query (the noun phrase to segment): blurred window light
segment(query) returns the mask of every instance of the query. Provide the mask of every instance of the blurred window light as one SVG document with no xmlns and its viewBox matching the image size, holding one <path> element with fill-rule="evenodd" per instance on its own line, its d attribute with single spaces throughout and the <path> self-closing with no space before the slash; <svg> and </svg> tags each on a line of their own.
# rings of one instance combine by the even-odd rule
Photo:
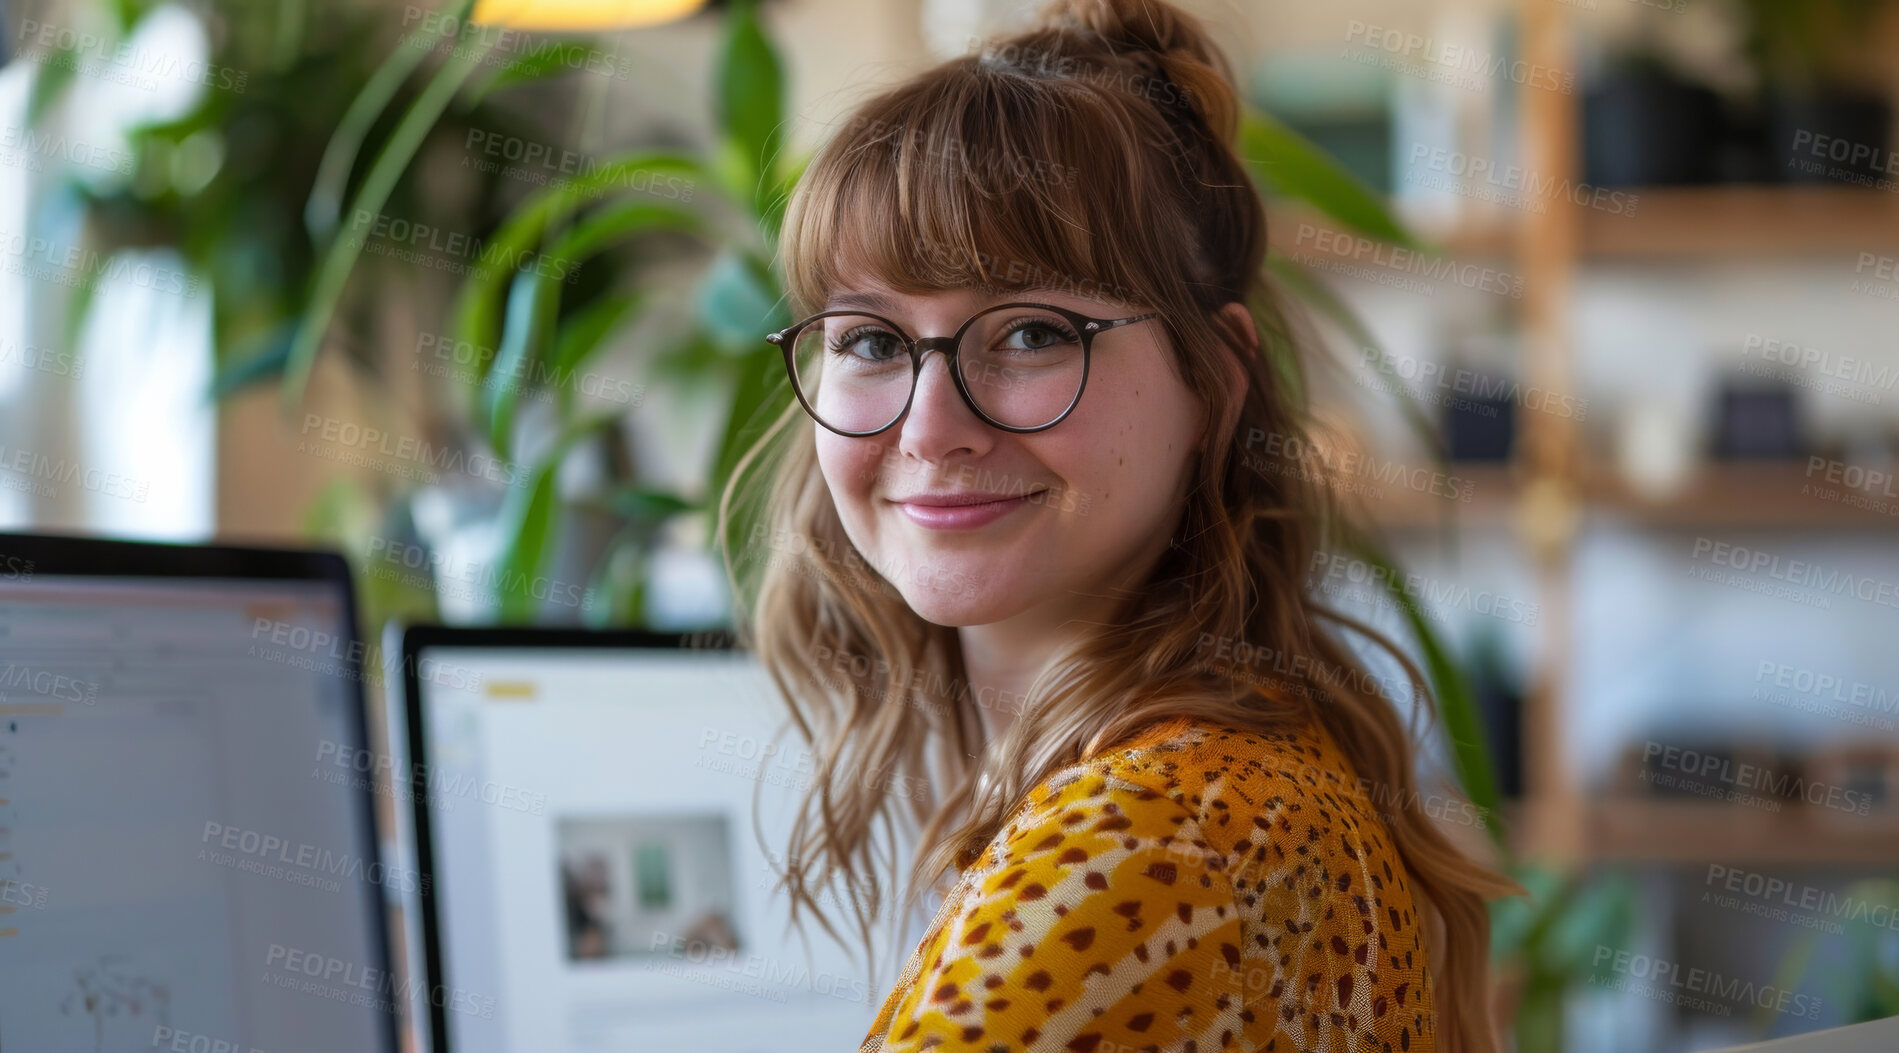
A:
<svg viewBox="0 0 1899 1053">
<path fill-rule="evenodd" d="M 622 29 L 662 24 L 690 16 L 705 5 L 706 0 L 479 0 L 469 18 L 472 23 L 528 30 L 556 31 Z"/>
</svg>

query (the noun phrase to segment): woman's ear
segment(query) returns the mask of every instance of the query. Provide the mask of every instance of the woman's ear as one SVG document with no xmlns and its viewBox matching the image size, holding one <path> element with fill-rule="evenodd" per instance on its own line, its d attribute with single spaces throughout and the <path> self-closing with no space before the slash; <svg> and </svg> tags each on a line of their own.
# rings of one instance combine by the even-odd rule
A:
<svg viewBox="0 0 1899 1053">
<path fill-rule="evenodd" d="M 1225 304 L 1214 317 L 1215 329 L 1226 335 L 1218 358 L 1226 377 L 1226 388 L 1233 393 L 1217 434 L 1224 435 L 1231 434 L 1237 426 L 1249 385 L 1249 374 L 1240 360 L 1240 355 L 1258 355 L 1259 339 L 1255 321 L 1244 304 L 1236 301 Z"/>
</svg>

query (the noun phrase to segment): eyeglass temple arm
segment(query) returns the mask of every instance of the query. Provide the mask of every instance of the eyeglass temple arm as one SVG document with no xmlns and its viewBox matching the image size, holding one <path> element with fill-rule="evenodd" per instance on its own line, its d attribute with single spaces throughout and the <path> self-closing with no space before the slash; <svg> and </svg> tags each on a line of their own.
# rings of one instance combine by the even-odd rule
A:
<svg viewBox="0 0 1899 1053">
<path fill-rule="evenodd" d="M 1083 327 L 1092 332 L 1097 332 L 1157 317 L 1160 312 L 1149 312 L 1135 316 L 1114 320 L 1090 321 Z"/>
</svg>

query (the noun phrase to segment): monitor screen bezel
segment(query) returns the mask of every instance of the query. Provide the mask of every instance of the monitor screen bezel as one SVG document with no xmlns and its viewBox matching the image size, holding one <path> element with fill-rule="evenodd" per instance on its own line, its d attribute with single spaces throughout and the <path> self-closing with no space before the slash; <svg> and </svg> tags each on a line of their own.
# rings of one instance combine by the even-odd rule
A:
<svg viewBox="0 0 1899 1053">
<path fill-rule="evenodd" d="M 125 540 L 73 534 L 0 533 L 0 558 L 27 560 L 26 577 L 145 578 L 196 580 L 311 582 L 331 585 L 340 591 L 342 627 L 350 645 L 340 659 L 347 687 L 348 732 L 363 751 L 373 750 L 358 645 L 362 641 L 350 568 L 344 556 L 335 550 L 278 548 L 244 545 Z M 373 787 L 362 782 L 349 794 L 355 803 L 359 859 L 380 859 L 382 854 Z M 388 906 L 378 885 L 363 881 L 362 890 L 368 909 L 372 955 L 385 973 L 391 964 Z M 401 1013 L 387 1012 L 379 1032 L 385 1053 L 401 1051 Z"/>
<path fill-rule="evenodd" d="M 730 629 L 712 629 L 694 632 L 548 627 L 460 627 L 440 625 L 401 625 L 400 662 L 408 771 L 429 771 L 428 739 L 419 666 L 423 653 L 431 649 L 455 650 L 482 649 L 579 650 L 735 653 L 740 649 Z M 418 891 L 417 898 L 427 991 L 448 990 L 437 902 L 441 876 L 436 873 L 429 793 L 410 793 Z M 429 997 L 428 1003 L 430 1053 L 452 1053 L 447 1028 L 448 998 Z"/>
</svg>

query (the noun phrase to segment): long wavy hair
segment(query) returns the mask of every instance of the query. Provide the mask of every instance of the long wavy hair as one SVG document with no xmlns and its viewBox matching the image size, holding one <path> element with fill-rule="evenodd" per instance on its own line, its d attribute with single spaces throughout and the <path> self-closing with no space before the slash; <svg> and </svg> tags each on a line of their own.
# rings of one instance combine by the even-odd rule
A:
<svg viewBox="0 0 1899 1053">
<path fill-rule="evenodd" d="M 1017 720 L 990 743 L 964 672 L 957 630 L 925 622 L 849 541 L 817 462 L 813 423 L 791 399 L 739 461 L 719 506 L 720 546 L 739 606 L 739 637 L 773 678 L 810 753 L 809 788 L 799 801 L 780 873 L 796 923 L 804 910 L 843 943 L 819 897 L 844 910 L 870 959 L 876 920 L 895 904 L 881 875 L 897 873 L 900 839 L 916 838 L 904 907 L 976 857 L 1031 788 L 1047 776 L 1163 719 L 1190 717 L 1266 731 L 1312 715 L 1331 732 L 1360 777 L 1382 790 L 1390 835 L 1422 902 L 1442 1049 L 1489 1053 L 1498 1046 L 1489 1008 L 1487 900 L 1522 888 L 1461 852 L 1424 812 L 1415 786 L 1413 745 L 1388 689 L 1346 642 L 1355 633 L 1396 659 L 1422 712 L 1431 707 L 1419 669 L 1375 629 L 1324 604 L 1307 586 L 1312 560 L 1346 523 L 1321 461 L 1301 452 L 1275 463 L 1260 452 L 1315 450 L 1298 354 L 1310 341 L 1265 271 L 1266 213 L 1235 146 L 1241 113 L 1229 66 L 1196 18 L 1156 0 L 1053 0 L 1032 26 L 923 71 L 861 103 L 814 154 L 787 204 L 779 248 L 794 316 L 815 313 L 850 274 L 868 274 L 904 293 L 970 288 L 999 293 L 1049 286 L 1161 312 L 1178 377 L 1210 409 L 1177 534 L 1144 586 L 1119 597 L 1109 623 L 1082 625 L 1026 691 Z M 1266 691 L 1215 659 L 1236 647 L 1269 649 L 1286 690 Z M 1221 325 L 1220 307 L 1244 303 L 1262 342 Z M 1249 379 L 1239 403 L 1220 362 L 1235 350 Z"/>
</svg>

